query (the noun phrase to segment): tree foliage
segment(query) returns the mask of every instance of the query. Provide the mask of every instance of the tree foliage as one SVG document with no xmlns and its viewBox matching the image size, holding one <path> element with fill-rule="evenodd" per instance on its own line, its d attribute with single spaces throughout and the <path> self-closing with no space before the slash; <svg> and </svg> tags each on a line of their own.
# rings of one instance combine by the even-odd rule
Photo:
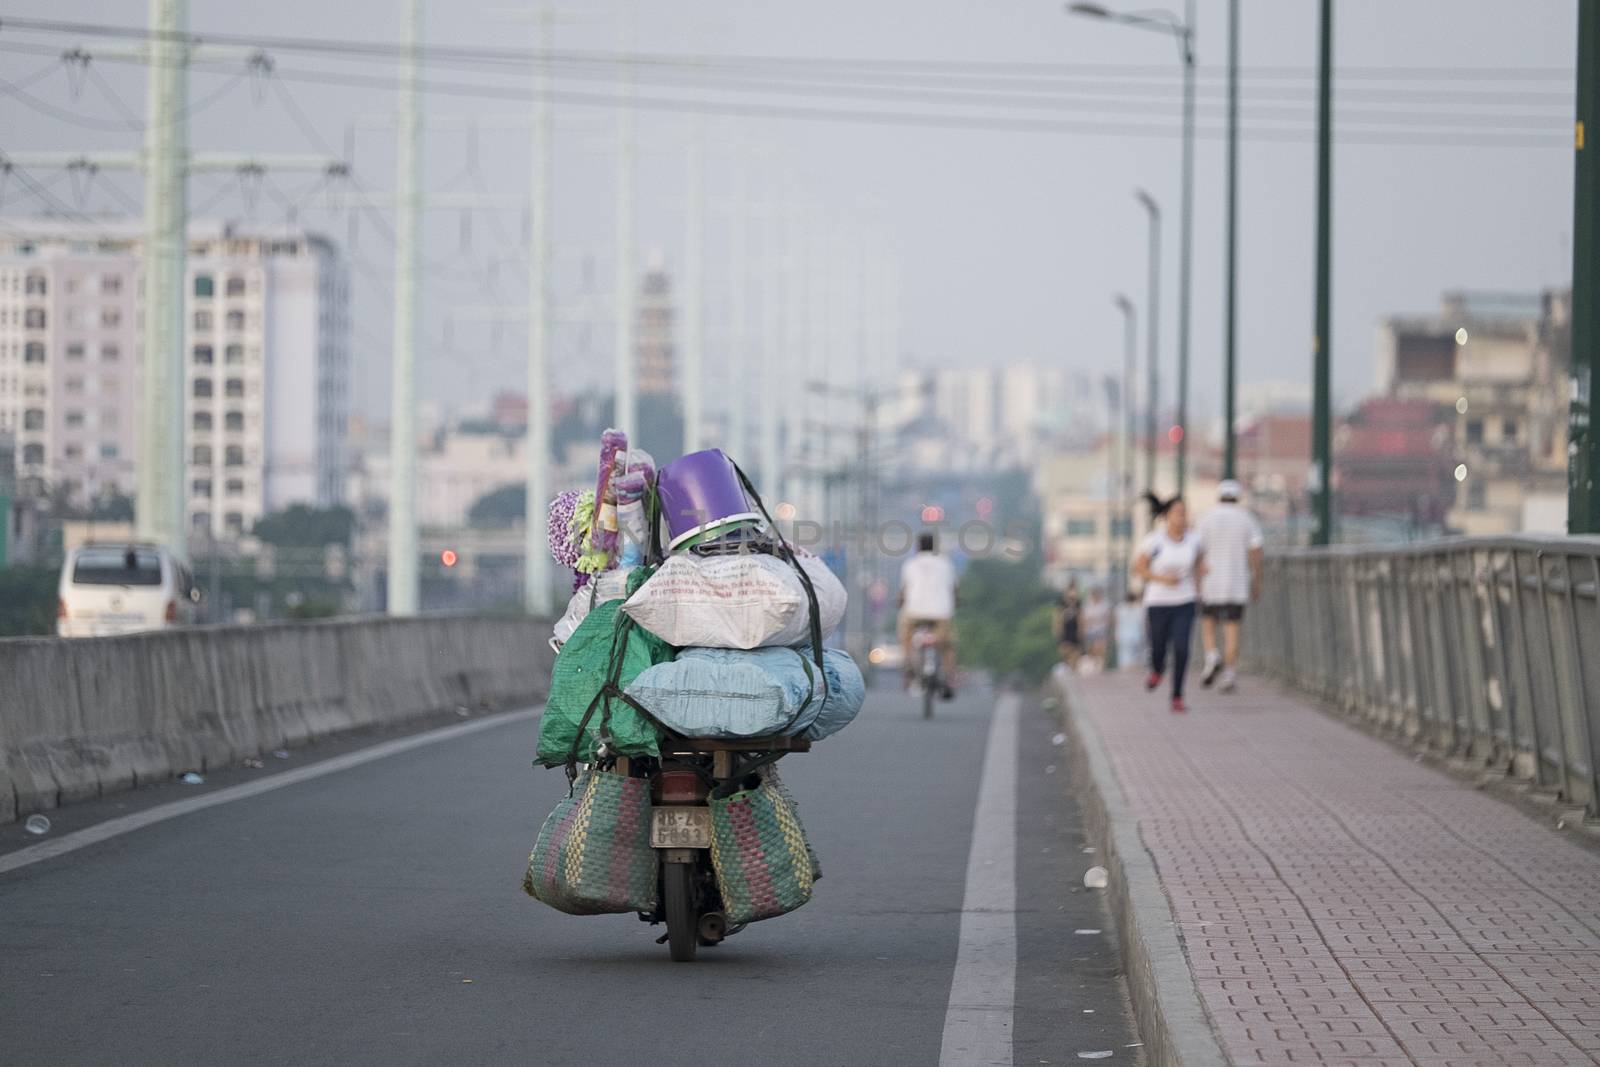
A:
<svg viewBox="0 0 1600 1067">
<path fill-rule="evenodd" d="M 645 395 L 637 398 L 639 427 L 636 432 L 630 435 L 630 446 L 648 450 L 660 465 L 669 462 L 681 454 L 684 437 L 684 421 L 678 398 L 669 396 Z M 599 435 L 606 428 L 614 425 L 614 401 L 609 395 L 600 396 L 591 394 L 580 398 L 552 427 L 552 443 L 558 454 L 570 445 L 592 442 L 598 452 Z"/>
<path fill-rule="evenodd" d="M 55 567 L 33 566 L 0 567 L 0 636 L 47 635 L 53 633 L 60 571 Z"/>
<path fill-rule="evenodd" d="M 524 521 L 526 512 L 526 484 L 521 482 L 503 485 L 478 498 L 469 509 L 468 520 L 470 525 L 483 528 L 505 528 Z"/>
<path fill-rule="evenodd" d="M 1052 626 L 1054 592 L 1043 581 L 1037 557 L 1014 562 L 998 558 L 973 558 L 962 577 L 956 621 L 959 658 L 964 664 L 989 671 L 996 679 L 1033 683 L 1043 680 L 1058 657 Z"/>
<path fill-rule="evenodd" d="M 254 526 L 254 534 L 264 542 L 282 548 L 319 548 L 331 544 L 350 545 L 356 523 L 353 514 L 347 507 L 313 508 L 300 503 L 264 516 Z"/>
</svg>

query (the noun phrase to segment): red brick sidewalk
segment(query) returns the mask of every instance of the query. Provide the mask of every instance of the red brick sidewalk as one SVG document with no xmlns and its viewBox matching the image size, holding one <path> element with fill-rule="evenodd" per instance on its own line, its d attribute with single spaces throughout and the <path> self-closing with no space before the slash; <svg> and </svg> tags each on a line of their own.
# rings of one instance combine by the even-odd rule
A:
<svg viewBox="0 0 1600 1067">
<path fill-rule="evenodd" d="M 1274 686 L 1247 678 L 1230 697 L 1193 687 L 1188 715 L 1170 714 L 1165 693 L 1146 694 L 1130 673 L 1078 679 L 1079 710 L 1098 730 L 1172 904 L 1198 990 L 1229 1056 L 1238 1064 L 1600 1064 L 1600 859 L 1511 807 L 1319 712 Z"/>
</svg>

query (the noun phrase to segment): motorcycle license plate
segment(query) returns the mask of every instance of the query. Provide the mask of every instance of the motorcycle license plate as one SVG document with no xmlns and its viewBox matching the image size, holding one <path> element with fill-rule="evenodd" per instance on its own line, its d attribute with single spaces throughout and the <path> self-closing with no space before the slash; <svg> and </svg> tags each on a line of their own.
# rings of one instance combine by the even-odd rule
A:
<svg viewBox="0 0 1600 1067">
<path fill-rule="evenodd" d="M 710 848 L 712 836 L 712 822 L 710 808 L 701 806 L 658 806 L 653 809 L 651 836 L 651 846 L 655 848 Z"/>
</svg>

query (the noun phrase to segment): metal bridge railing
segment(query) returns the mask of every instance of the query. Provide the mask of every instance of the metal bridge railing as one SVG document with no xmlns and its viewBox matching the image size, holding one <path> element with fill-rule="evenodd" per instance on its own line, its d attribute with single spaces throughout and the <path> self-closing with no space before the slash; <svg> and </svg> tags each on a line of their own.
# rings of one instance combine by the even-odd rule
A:
<svg viewBox="0 0 1600 1067">
<path fill-rule="evenodd" d="M 1280 550 L 1267 555 L 1261 602 L 1247 615 L 1245 647 L 1250 667 L 1438 750 L 1498 767 L 1600 818 L 1600 538 L 1511 537 L 1454 539 L 1405 545 Z"/>
</svg>

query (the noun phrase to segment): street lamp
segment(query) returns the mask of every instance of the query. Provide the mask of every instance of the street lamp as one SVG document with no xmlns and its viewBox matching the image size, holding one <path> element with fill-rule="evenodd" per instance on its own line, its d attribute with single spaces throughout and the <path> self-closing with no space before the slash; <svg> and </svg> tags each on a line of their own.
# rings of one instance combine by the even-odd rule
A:
<svg viewBox="0 0 1600 1067">
<path fill-rule="evenodd" d="M 1115 22 L 1170 35 L 1176 40 L 1184 70 L 1182 169 L 1181 177 L 1179 371 L 1178 426 L 1187 429 L 1192 244 L 1195 39 L 1195 0 L 1186 0 L 1185 15 L 1181 20 L 1175 13 L 1162 10 L 1134 12 L 1113 11 L 1097 3 L 1077 2 L 1066 5 L 1067 13 Z M 1177 490 L 1181 495 L 1186 481 L 1186 452 L 1188 435 L 1185 431 L 1178 439 L 1175 447 Z"/>
<path fill-rule="evenodd" d="M 1159 297 L 1161 270 L 1160 259 L 1161 212 L 1158 202 L 1145 190 L 1137 189 L 1135 195 L 1148 214 L 1149 241 L 1147 299 L 1147 371 L 1146 424 L 1147 452 L 1145 485 L 1148 490 L 1155 491 L 1156 464 L 1158 451 L 1157 436 L 1157 424 L 1159 401 Z"/>
</svg>

